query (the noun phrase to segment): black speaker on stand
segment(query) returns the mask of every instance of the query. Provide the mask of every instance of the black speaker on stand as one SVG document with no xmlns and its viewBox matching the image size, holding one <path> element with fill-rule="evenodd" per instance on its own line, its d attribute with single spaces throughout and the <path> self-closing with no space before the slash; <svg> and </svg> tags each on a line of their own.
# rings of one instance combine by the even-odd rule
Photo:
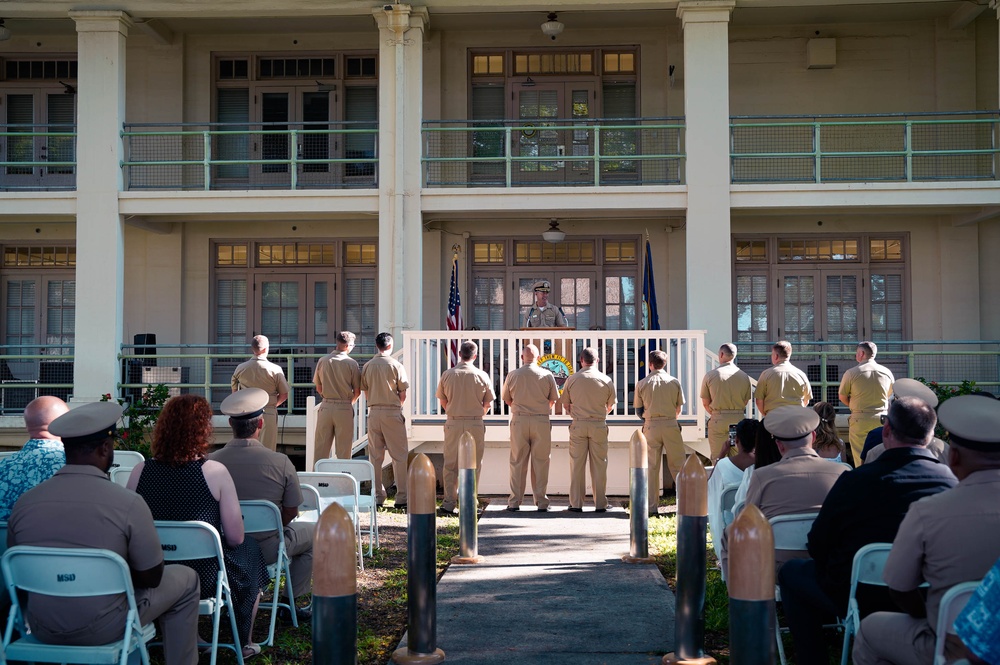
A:
<svg viewBox="0 0 1000 665">
<path fill-rule="evenodd" d="M 127 361 L 127 384 L 137 384 L 143 382 L 142 367 L 147 366 L 157 366 L 157 358 L 143 356 L 154 356 L 156 352 L 156 335 L 152 333 L 142 333 L 133 335 L 134 351 L 135 356 Z M 127 388 L 126 397 L 130 402 L 134 402 L 141 394 L 142 388 Z"/>
</svg>

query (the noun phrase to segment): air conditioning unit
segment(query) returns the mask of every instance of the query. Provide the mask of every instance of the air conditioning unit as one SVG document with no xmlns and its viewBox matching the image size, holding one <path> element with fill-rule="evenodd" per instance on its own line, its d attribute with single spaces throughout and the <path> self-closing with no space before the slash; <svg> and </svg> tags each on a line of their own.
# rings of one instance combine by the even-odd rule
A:
<svg viewBox="0 0 1000 665">
<path fill-rule="evenodd" d="M 189 383 L 189 367 L 176 367 L 142 366 L 142 383 L 151 385 L 166 384 L 164 385 Z M 169 389 L 169 396 L 175 396 L 180 395 L 183 390 L 179 387 Z"/>
</svg>

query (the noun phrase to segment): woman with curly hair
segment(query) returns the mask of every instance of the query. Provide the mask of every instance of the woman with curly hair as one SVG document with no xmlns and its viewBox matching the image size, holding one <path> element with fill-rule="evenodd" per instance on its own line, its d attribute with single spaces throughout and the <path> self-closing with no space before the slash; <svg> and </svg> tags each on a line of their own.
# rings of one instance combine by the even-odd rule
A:
<svg viewBox="0 0 1000 665">
<path fill-rule="evenodd" d="M 222 537 L 226 570 L 233 596 L 233 601 L 244 659 L 259 654 L 261 648 L 252 642 L 251 632 L 261 588 L 270 582 L 257 540 L 245 537 L 240 506 L 234 483 L 226 467 L 205 457 L 212 441 L 212 409 L 204 398 L 191 394 L 176 396 L 167 401 L 158 419 L 153 433 L 152 458 L 135 466 L 126 485 L 144 498 L 156 520 L 178 521 L 197 520 L 213 524 Z M 214 596 L 218 571 L 216 563 L 210 559 L 187 563 L 198 572 L 201 580 L 201 598 Z"/>
<path fill-rule="evenodd" d="M 838 436 L 835 424 L 836 412 L 835 407 L 827 402 L 818 402 L 813 407 L 820 418 L 820 423 L 815 432 L 813 447 L 820 457 L 840 462 L 846 445 Z"/>
</svg>

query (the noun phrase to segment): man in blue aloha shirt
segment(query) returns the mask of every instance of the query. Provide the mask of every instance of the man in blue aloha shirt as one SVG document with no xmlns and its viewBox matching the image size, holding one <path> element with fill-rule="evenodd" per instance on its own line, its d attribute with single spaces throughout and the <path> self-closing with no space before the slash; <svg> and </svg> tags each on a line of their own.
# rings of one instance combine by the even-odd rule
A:
<svg viewBox="0 0 1000 665">
<path fill-rule="evenodd" d="M 973 656 L 969 660 L 976 663 L 983 662 L 993 665 L 1000 663 L 1000 558 L 987 573 L 955 623 L 956 632 Z"/>
<path fill-rule="evenodd" d="M 66 404 L 59 398 L 52 396 L 42 396 L 31 401 L 26 407 L 24 413 L 25 424 L 29 439 L 19 452 L 0 460 L 0 520 L 8 520 L 14 504 L 23 493 L 51 477 L 56 471 L 65 465 L 65 455 L 62 442 L 48 431 L 49 424 L 58 417 L 69 410 Z"/>
</svg>

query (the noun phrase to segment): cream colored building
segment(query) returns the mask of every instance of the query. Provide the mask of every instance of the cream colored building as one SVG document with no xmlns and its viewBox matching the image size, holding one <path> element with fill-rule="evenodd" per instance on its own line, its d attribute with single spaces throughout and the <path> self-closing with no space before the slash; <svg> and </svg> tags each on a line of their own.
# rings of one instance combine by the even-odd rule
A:
<svg viewBox="0 0 1000 665">
<path fill-rule="evenodd" d="M 0 47 L 0 213 L 3 345 L 9 355 L 55 352 L 73 356 L 72 399 L 86 402 L 136 380 L 117 359 L 136 334 L 153 333 L 159 345 L 232 344 L 235 358 L 252 334 L 264 332 L 278 351 L 323 351 L 337 328 L 353 329 L 369 351 L 375 333 L 444 329 L 453 250 L 456 245 L 465 324 L 487 330 L 520 326 L 534 279 L 547 278 L 574 328 L 640 329 L 644 241 L 649 238 L 662 329 L 705 330 L 709 350 L 725 340 L 1000 340 L 1000 123 L 998 11 L 982 2 L 923 0 L 797 0 L 554 0 L 548 4 L 443 0 L 385 5 L 360 2 L 127 0 L 113 4 L 10 0 L 0 6 L 9 36 Z M 229 365 L 221 361 L 208 372 L 193 367 L 185 382 L 228 384 Z M 29 361 L 12 362 L 7 380 L 54 382 Z M 552 219 L 567 236 L 560 244 L 541 240 Z M 553 38 L 540 29 L 549 20 L 564 26 Z"/>
</svg>

